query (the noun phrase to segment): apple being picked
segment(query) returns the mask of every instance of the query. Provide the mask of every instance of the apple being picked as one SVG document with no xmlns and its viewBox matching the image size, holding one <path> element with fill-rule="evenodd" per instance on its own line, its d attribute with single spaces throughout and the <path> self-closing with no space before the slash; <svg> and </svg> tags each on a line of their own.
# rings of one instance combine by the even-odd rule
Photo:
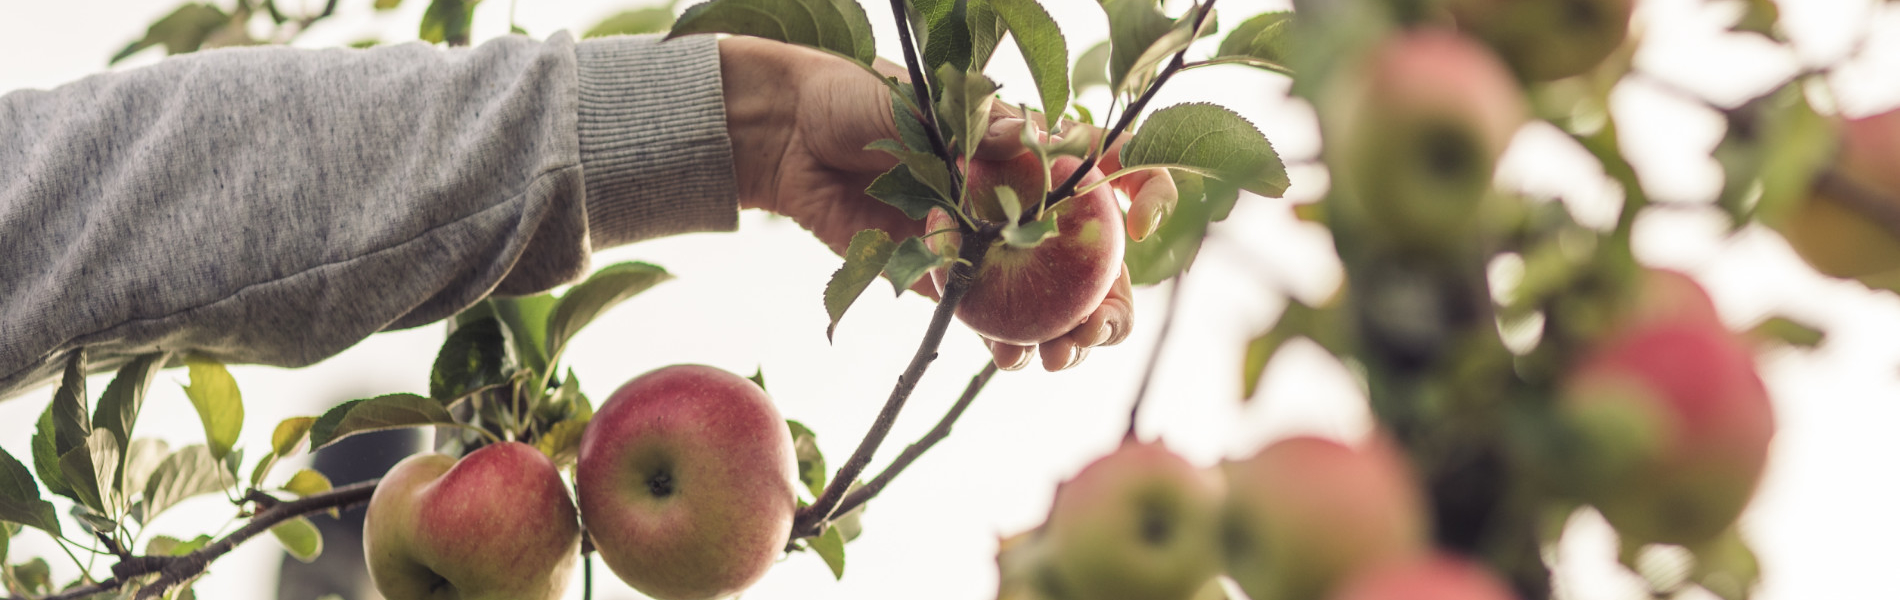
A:
<svg viewBox="0 0 1900 600">
<path fill-rule="evenodd" d="M 1734 523 L 1748 503 L 1764 471 L 1775 426 L 1769 395 L 1755 369 L 1749 345 L 1716 322 L 1686 320 L 1638 323 L 1597 344 L 1569 376 L 1559 405 L 1581 437 L 1576 477 L 1584 499 L 1595 505 L 1619 532 L 1633 541 L 1692 545 L 1715 537 Z"/>
<path fill-rule="evenodd" d="M 1059 600 L 1181 600 L 1190 596 L 1218 573 L 1218 552 L 1215 533 L 1219 489 L 1214 481 L 1160 443 L 1141 443 L 1129 440 L 1111 454 L 1096 460 L 1058 488 L 1049 518 L 1028 543 L 1033 543 L 1040 573 L 1035 579 L 1049 597 Z"/>
<path fill-rule="evenodd" d="M 376 487 L 365 517 L 364 550 L 371 578 L 382 595 L 390 600 L 553 600 L 561 597 L 577 562 L 581 537 L 574 506 L 554 464 L 536 448 L 516 441 L 485 446 L 459 460 L 436 453 L 411 456 L 394 466 Z"/>
<path fill-rule="evenodd" d="M 654 370 L 625 383 L 595 412 L 580 441 L 576 478 L 580 512 L 598 552 L 617 576 L 640 592 L 660 600 L 697 600 L 732 596 L 758 581 L 785 550 L 796 507 L 794 446 L 788 427 L 764 390 L 741 376 L 708 365 L 675 365 Z"/>
<path fill-rule="evenodd" d="M 988 249 L 977 277 L 955 313 L 968 327 L 988 339 L 1019 345 L 1034 345 L 1057 338 L 1081 324 L 1099 306 L 1120 273 L 1124 252 L 1123 225 L 1119 206 L 1106 185 L 1056 204 L 1052 209 L 1058 234 L 1031 248 L 1016 247 L 997 239 Z M 976 218 L 999 223 L 1007 219 L 995 191 L 999 186 L 1011 189 L 1027 212 L 1043 197 L 1044 177 L 1041 160 L 1028 151 L 1006 160 L 969 160 L 967 190 Z M 1066 181 L 1082 163 L 1080 158 L 1060 155 L 1052 161 L 1049 174 L 1054 182 Z M 927 245 L 940 252 L 959 247 L 959 233 L 948 233 L 926 238 Z M 956 227 L 954 216 L 934 210 L 926 220 L 929 231 Z M 935 270 L 932 275 L 939 291 L 946 285 L 948 268 Z M 1091 169 L 1080 182 L 1084 185 L 1103 179 L 1099 170 Z"/>
<path fill-rule="evenodd" d="M 1294 437 L 1271 444 L 1250 459 L 1227 465 L 1228 498 L 1223 513 L 1222 539 L 1228 573 L 1252 600 L 1294 600 L 1325 597 L 1347 578 L 1369 566 L 1426 553 L 1429 545 L 1425 500 L 1403 458 L 1391 445 L 1379 439 L 1356 447 L 1319 437 Z"/>
<path fill-rule="evenodd" d="M 1466 559 L 1444 554 L 1419 556 L 1413 559 L 1378 565 L 1351 578 L 1339 593 L 1328 597 L 1332 600 L 1517 600 L 1515 596 L 1499 578 L 1483 566 Z"/>
</svg>

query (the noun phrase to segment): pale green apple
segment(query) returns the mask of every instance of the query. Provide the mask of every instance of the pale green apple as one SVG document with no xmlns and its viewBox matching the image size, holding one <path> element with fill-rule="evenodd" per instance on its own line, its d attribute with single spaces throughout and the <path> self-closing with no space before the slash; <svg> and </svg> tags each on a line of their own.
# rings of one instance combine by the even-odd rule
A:
<svg viewBox="0 0 1900 600">
<path fill-rule="evenodd" d="M 1057 600 L 1184 600 L 1193 596 L 1220 569 L 1216 531 L 1219 494 L 1217 482 L 1159 443 L 1141 443 L 1130 440 L 1110 455 L 1096 460 L 1058 488 L 1050 517 L 1028 543 L 1036 545 L 1028 553 L 1042 563 L 1037 582 L 1048 597 Z"/>
</svg>

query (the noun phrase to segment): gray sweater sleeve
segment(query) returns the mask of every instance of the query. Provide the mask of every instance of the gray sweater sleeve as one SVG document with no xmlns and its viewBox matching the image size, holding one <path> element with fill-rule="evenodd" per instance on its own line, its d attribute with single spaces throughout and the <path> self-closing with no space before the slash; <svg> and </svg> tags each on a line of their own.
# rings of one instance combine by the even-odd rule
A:
<svg viewBox="0 0 1900 600">
<path fill-rule="evenodd" d="M 227 49 L 173 58 L 148 68 L 98 75 L 48 91 L 26 90 L 0 96 L 0 391 L 1 399 L 54 379 L 67 352 L 85 346 L 96 371 L 158 349 L 195 351 L 233 362 L 302 367 L 334 354 L 375 332 L 433 323 L 492 294 L 533 294 L 583 275 L 590 250 L 673 233 L 736 228 L 736 199 L 715 42 L 707 35 L 660 43 L 655 36 L 574 41 L 563 32 L 543 43 L 516 36 L 449 52 L 419 43 L 367 50 Z"/>
</svg>

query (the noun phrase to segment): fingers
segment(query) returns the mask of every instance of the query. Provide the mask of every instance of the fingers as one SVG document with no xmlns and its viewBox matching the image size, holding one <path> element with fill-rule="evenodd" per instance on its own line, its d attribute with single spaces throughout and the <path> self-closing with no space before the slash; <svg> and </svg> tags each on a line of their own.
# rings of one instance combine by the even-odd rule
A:
<svg viewBox="0 0 1900 600">
<path fill-rule="evenodd" d="M 1000 116 L 993 111 L 991 124 L 974 152 L 975 157 L 987 160 L 1002 160 L 1014 157 L 1027 151 L 1027 147 L 1023 143 L 1021 137 L 1023 129 L 1028 123 L 1022 118 L 1014 116 Z"/>
<path fill-rule="evenodd" d="M 1121 273 L 1096 310 L 1085 320 L 1065 335 L 1041 344 L 1039 349 L 1044 370 L 1052 372 L 1072 367 L 1083 361 L 1093 347 L 1115 345 L 1126 339 L 1132 322 L 1132 287 L 1125 265 Z"/>
<path fill-rule="evenodd" d="M 1165 169 L 1158 168 L 1135 172 L 1114 182 L 1134 188 L 1129 194 L 1130 206 L 1126 225 L 1129 237 L 1136 241 L 1142 241 L 1155 232 L 1168 214 L 1172 213 L 1178 201 L 1179 193 L 1173 179 Z"/>
<path fill-rule="evenodd" d="M 1002 342 L 986 340 L 993 356 L 993 360 L 1000 370 L 1011 371 L 1020 370 L 1028 365 L 1035 352 L 1035 346 L 1019 346 Z"/>
</svg>

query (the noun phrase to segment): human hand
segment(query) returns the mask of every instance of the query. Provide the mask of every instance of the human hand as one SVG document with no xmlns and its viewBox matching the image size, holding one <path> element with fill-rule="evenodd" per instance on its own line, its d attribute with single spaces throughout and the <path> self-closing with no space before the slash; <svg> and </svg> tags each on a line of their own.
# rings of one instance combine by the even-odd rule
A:
<svg viewBox="0 0 1900 600">
<path fill-rule="evenodd" d="M 840 58 L 814 50 L 755 38 L 734 37 L 721 40 L 722 72 L 742 208 L 758 208 L 790 217 L 841 256 L 855 233 L 866 228 L 881 229 L 896 239 L 925 234 L 923 223 L 863 193 L 873 179 L 897 163 L 884 152 L 863 149 L 874 140 L 897 138 L 888 89 L 868 73 Z M 1078 364 L 1092 346 L 1119 344 L 1132 324 L 1132 290 L 1125 267 L 1094 313 L 1067 334 L 1039 345 L 1045 370 L 1054 371 Z M 1137 241 L 1149 236 L 1172 208 L 1178 195 L 1170 178 L 1160 169 L 1126 175 L 1110 184 L 1130 197 L 1128 234 Z M 992 112 L 991 125 L 974 152 L 983 159 L 1005 159 L 1027 151 L 1021 140 L 1022 128 L 1031 124 L 1018 111 L 999 103 Z M 988 341 L 996 365 L 1009 371 L 1026 367 L 1039 348 Z M 1105 172 L 1118 171 L 1121 138 L 1114 142 L 1100 164 Z M 936 299 L 937 293 L 927 277 L 912 290 Z M 901 67 L 880 62 L 878 71 L 904 79 Z M 1101 130 L 1072 124 L 1069 133 L 1085 132 L 1100 139 Z"/>
</svg>

